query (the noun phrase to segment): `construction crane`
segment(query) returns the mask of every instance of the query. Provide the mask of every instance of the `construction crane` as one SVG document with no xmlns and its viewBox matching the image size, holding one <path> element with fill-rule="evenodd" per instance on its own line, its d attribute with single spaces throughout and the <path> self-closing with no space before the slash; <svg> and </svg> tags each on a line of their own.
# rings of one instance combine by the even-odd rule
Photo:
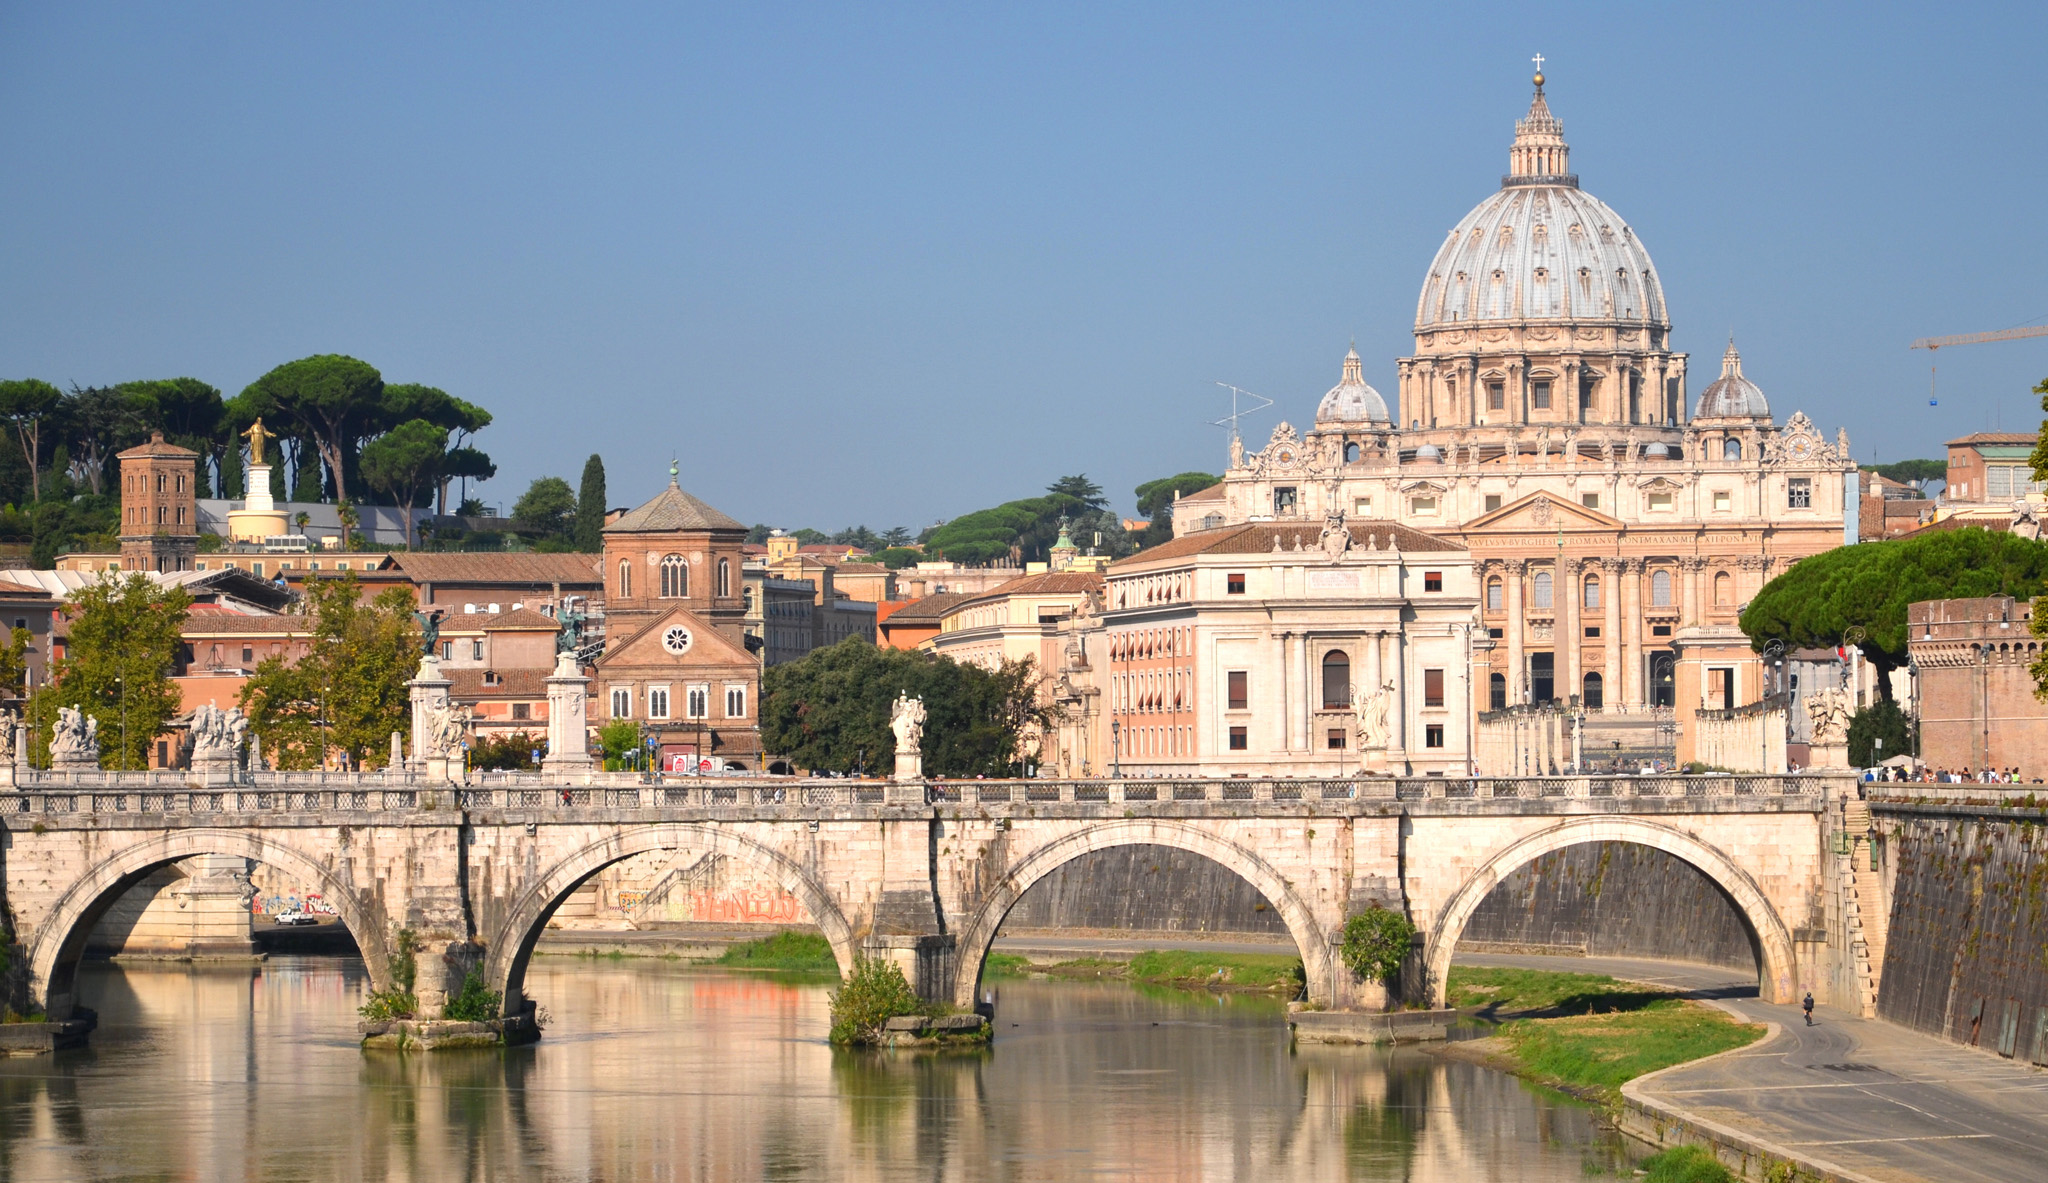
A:
<svg viewBox="0 0 2048 1183">
<path fill-rule="evenodd" d="M 1929 350 L 1931 355 L 1943 347 L 2048 336 L 2048 325 L 2037 325 L 2008 329 L 1916 339 L 1909 348 Z M 1937 370 L 1935 365 L 1930 363 L 1930 406 L 1938 406 L 1935 384 Z"/>
</svg>

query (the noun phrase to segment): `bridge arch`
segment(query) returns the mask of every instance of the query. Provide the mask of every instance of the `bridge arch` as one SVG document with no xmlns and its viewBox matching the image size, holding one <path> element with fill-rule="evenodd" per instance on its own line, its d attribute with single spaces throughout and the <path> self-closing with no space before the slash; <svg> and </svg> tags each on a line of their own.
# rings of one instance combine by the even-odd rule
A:
<svg viewBox="0 0 2048 1183">
<path fill-rule="evenodd" d="M 957 937 L 953 1001 L 964 1007 L 975 1003 L 986 955 L 1005 916 L 1032 886 L 1062 865 L 1091 852 L 1128 845 L 1166 846 L 1206 857 L 1245 879 L 1273 905 L 1296 943 L 1302 958 L 1308 998 L 1327 1002 L 1333 996 L 1328 939 L 1309 906 L 1273 865 L 1249 848 L 1204 829 L 1176 821 L 1126 819 L 1066 832 L 1026 854 L 992 885 Z"/>
<path fill-rule="evenodd" d="M 372 989 L 389 988 L 389 963 L 382 923 L 365 910 L 355 890 L 319 859 L 253 829 L 198 828 L 161 833 L 125 847 L 93 863 L 85 875 L 70 885 L 35 926 L 28 953 L 31 970 L 31 990 L 52 1018 L 69 1017 L 74 1003 L 75 974 L 92 930 L 114 902 L 157 870 L 187 858 L 204 855 L 243 857 L 278 868 L 308 884 L 318 886 L 360 948 Z"/>
<path fill-rule="evenodd" d="M 1628 842 L 1658 849 L 1693 866 L 1726 892 L 1756 940 L 1760 992 L 1766 1001 L 1789 1003 L 1796 995 L 1796 965 L 1790 932 L 1779 913 L 1755 880 L 1723 851 L 1671 826 L 1641 818 L 1605 816 L 1570 820 L 1519 839 L 1496 854 L 1469 877 L 1442 907 L 1430 933 L 1425 953 L 1428 991 L 1432 1005 L 1443 1007 L 1447 978 L 1461 933 L 1486 896 L 1507 875 L 1542 856 L 1575 845 L 1600 842 Z"/>
<path fill-rule="evenodd" d="M 656 850 L 700 850 L 730 857 L 767 874 L 802 903 L 829 942 L 843 977 L 853 964 L 856 949 L 853 933 L 835 899 L 795 860 L 755 840 L 718 825 L 671 823 L 620 830 L 584 847 L 558 861 L 514 897 L 504 920 L 498 925 L 487 946 L 485 976 L 492 989 L 501 992 L 506 1015 L 517 1013 L 523 1000 L 523 978 L 533 950 L 550 916 L 583 882 L 606 867 L 630 857 Z"/>
</svg>

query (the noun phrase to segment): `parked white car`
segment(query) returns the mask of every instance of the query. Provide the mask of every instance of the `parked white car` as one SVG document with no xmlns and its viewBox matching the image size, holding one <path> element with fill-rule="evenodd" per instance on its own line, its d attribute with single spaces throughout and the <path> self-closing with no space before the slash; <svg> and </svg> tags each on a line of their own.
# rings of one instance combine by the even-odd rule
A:
<svg viewBox="0 0 2048 1183">
<path fill-rule="evenodd" d="M 298 909 L 290 909 L 274 916 L 273 921 L 275 925 L 294 926 L 302 926 L 315 925 L 320 922 L 318 917 Z"/>
</svg>

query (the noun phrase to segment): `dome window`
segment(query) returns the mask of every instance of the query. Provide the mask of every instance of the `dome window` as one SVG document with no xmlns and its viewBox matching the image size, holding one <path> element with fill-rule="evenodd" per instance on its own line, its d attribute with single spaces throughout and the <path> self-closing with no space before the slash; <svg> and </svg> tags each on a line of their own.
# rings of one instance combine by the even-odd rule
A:
<svg viewBox="0 0 2048 1183">
<path fill-rule="evenodd" d="M 1735 461 L 1742 459 L 1742 446 L 1740 440 L 1731 437 L 1723 440 L 1723 454 L 1724 460 Z"/>
<path fill-rule="evenodd" d="M 1344 446 L 1344 463 L 1357 463 L 1360 457 L 1360 446 L 1354 442 L 1347 442 Z"/>
</svg>

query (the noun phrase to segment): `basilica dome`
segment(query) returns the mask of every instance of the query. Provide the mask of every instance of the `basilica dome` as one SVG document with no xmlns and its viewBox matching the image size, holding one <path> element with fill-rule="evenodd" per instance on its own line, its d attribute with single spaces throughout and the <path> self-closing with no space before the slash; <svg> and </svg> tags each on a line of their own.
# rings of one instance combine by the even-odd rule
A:
<svg viewBox="0 0 2048 1183">
<path fill-rule="evenodd" d="M 1341 382 L 1326 393 L 1316 411 L 1315 420 L 1318 425 L 1366 423 L 1384 425 L 1391 424 L 1391 416 L 1382 396 L 1363 380 L 1361 360 L 1354 347 L 1345 357 Z"/>
<path fill-rule="evenodd" d="M 1771 415 L 1765 396 L 1757 385 L 1742 374 L 1740 356 L 1731 338 L 1724 356 L 1721 376 L 1702 391 L 1695 410 L 1694 419 L 1727 418 L 1756 418 L 1769 419 Z"/>
<path fill-rule="evenodd" d="M 1549 111 L 1539 76 L 1529 115 L 1517 122 L 1510 169 L 1500 188 L 1456 224 L 1430 266 L 1418 305 L 1416 332 L 1483 324 L 1551 320 L 1602 322 L 1669 329 L 1662 287 L 1648 253 L 1626 222 L 1604 203 L 1578 187 L 1578 178 L 1568 171 L 1568 148 L 1562 137 L 1562 124 Z"/>
</svg>

